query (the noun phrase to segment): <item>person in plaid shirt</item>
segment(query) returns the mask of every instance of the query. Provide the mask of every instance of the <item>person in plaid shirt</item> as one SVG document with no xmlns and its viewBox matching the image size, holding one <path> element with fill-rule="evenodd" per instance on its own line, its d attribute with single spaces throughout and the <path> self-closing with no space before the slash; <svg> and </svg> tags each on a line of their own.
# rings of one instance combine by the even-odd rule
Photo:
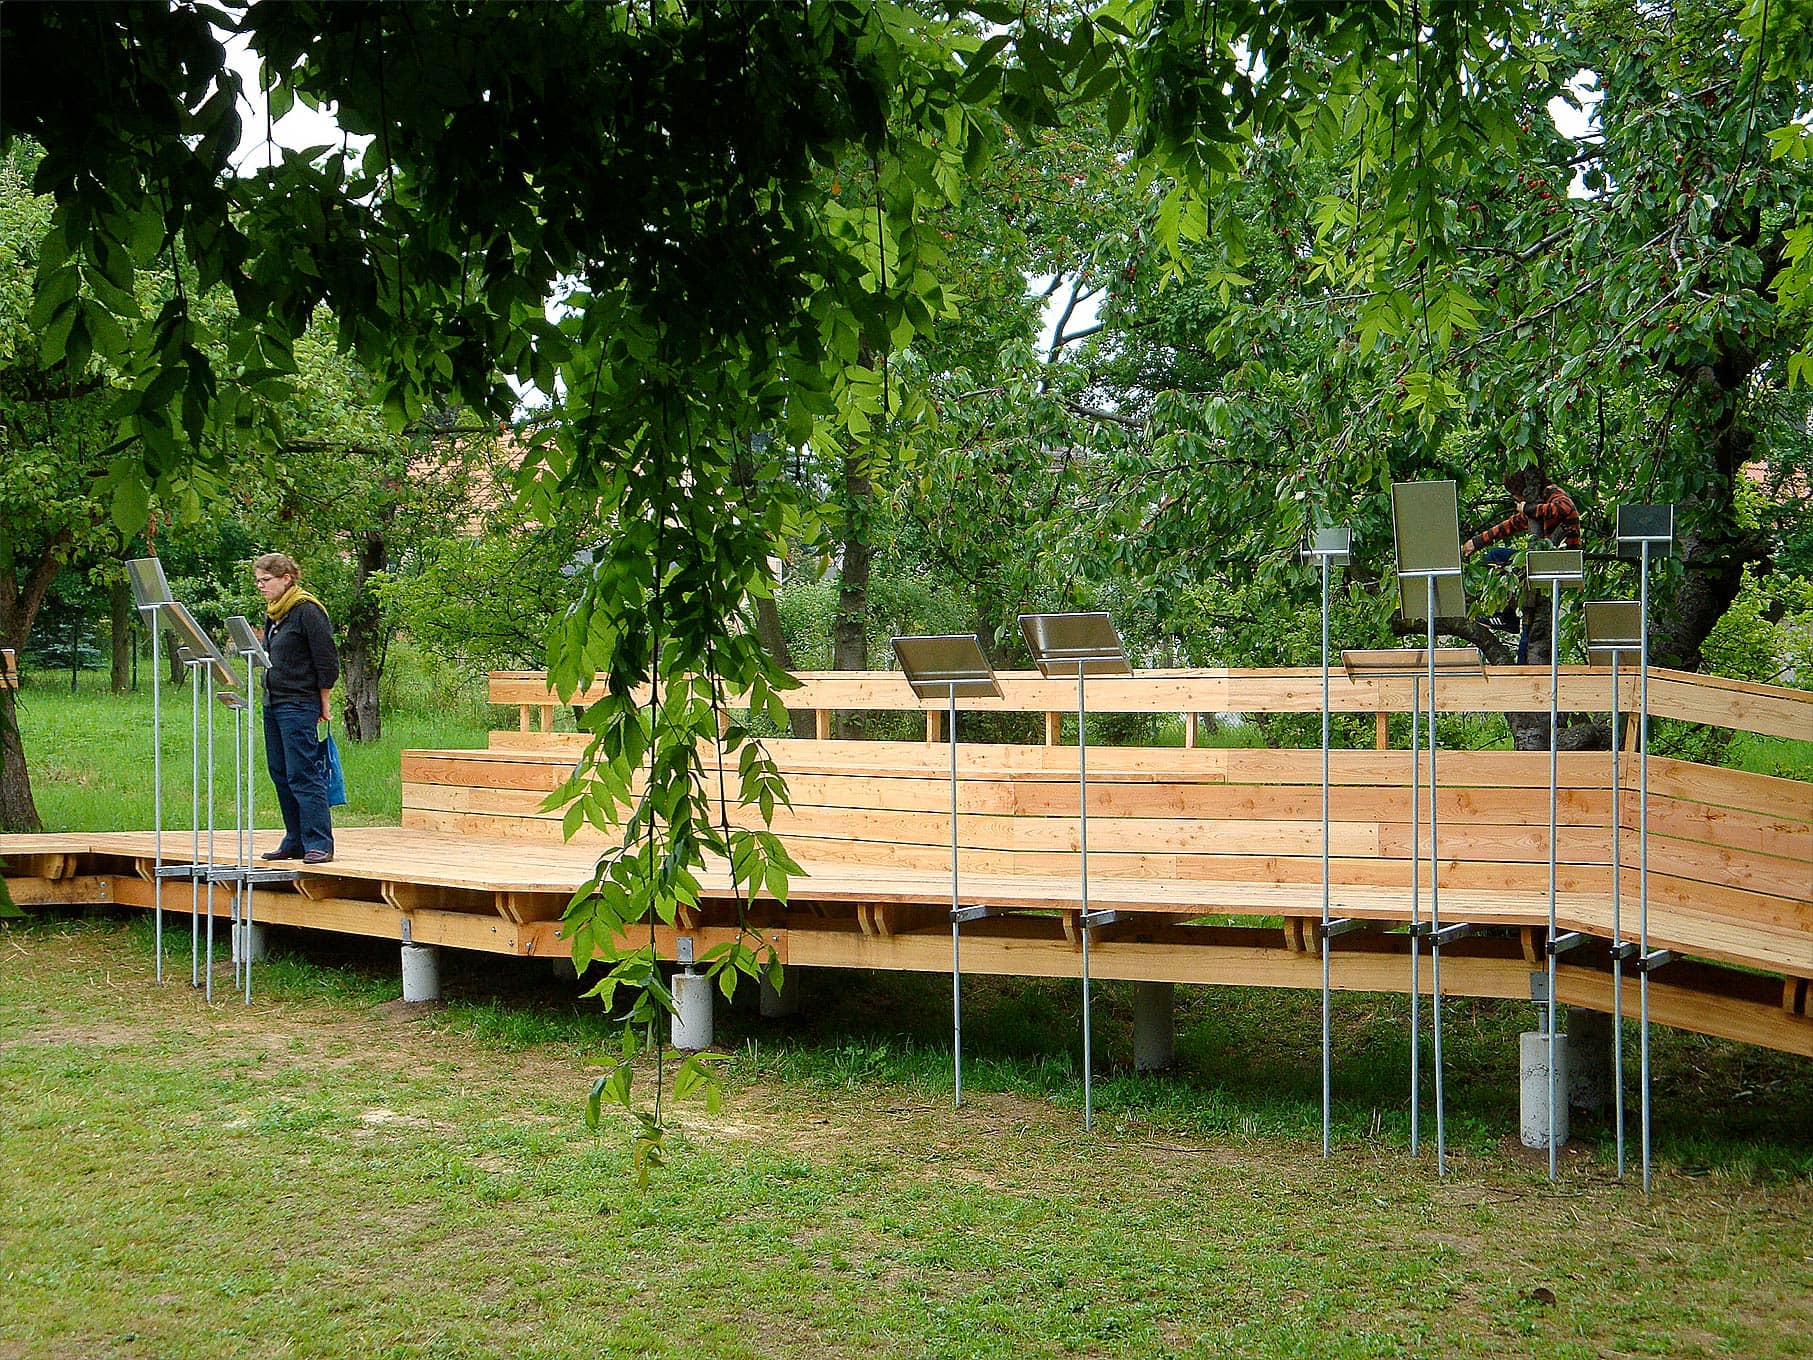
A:
<svg viewBox="0 0 1813 1360">
<path fill-rule="evenodd" d="M 1537 500 L 1517 499 L 1515 514 L 1466 540 L 1462 546 L 1463 559 L 1481 548 L 1488 548 L 1529 530 L 1558 548 L 1579 548 L 1581 541 L 1579 514 L 1571 495 L 1561 487 L 1547 482 L 1534 470 L 1519 469 L 1507 474 L 1503 482 L 1514 497 L 1532 482 L 1540 483 L 1543 489 Z M 1503 561 L 1510 560 L 1507 548 Z"/>
<path fill-rule="evenodd" d="M 1580 516 L 1571 495 L 1559 486 L 1548 482 L 1536 468 L 1514 470 L 1506 474 L 1503 484 L 1516 500 L 1514 514 L 1467 539 L 1460 547 L 1463 559 L 1484 548 L 1489 565 L 1508 570 L 1514 554 L 1504 542 L 1526 531 L 1557 548 L 1578 548 L 1581 544 Z M 1517 663 L 1527 665 L 1529 642 L 1528 622 L 1520 619 L 1515 591 L 1510 605 L 1487 621 L 1500 629 L 1519 632 Z M 1529 487 L 1541 487 L 1539 498 L 1527 499 Z"/>
</svg>

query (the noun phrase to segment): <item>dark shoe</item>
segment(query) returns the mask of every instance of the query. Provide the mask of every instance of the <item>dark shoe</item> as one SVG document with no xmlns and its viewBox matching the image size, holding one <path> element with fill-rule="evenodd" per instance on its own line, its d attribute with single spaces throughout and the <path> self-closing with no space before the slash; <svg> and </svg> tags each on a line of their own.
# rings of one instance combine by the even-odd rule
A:
<svg viewBox="0 0 1813 1360">
<path fill-rule="evenodd" d="M 310 850 L 303 853 L 302 860 L 305 865 L 317 865 L 331 862 L 334 857 L 332 851 Z"/>
<path fill-rule="evenodd" d="M 289 850 L 280 847 L 263 853 L 260 858 L 266 861 L 276 861 L 294 859 L 298 857 L 295 851 Z"/>
</svg>

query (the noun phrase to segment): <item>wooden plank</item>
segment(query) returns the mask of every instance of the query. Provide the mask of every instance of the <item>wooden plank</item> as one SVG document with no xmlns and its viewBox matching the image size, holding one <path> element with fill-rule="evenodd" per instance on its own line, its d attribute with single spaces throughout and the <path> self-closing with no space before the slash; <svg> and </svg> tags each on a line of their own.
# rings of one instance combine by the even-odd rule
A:
<svg viewBox="0 0 1813 1360">
<path fill-rule="evenodd" d="M 1321 671 L 1313 668 L 1258 670 L 1149 670 L 1124 680 L 1104 678 L 1091 688 L 1091 707 L 1099 712 L 1315 712 L 1321 704 Z M 1650 702 L 1653 715 L 1801 739 L 1813 739 L 1813 700 L 1805 692 L 1655 668 L 1650 673 Z M 800 673 L 800 686 L 785 695 L 793 709 L 922 710 L 937 700 L 917 701 L 895 672 Z M 1543 710 L 1549 705 L 1549 677 L 1545 667 L 1488 667 L 1481 675 L 1448 677 L 1439 688 L 1438 704 L 1445 711 L 1502 712 Z M 1414 690 L 1409 678 L 1350 677 L 1339 671 L 1330 676 L 1329 703 L 1336 712 L 1410 711 Z M 1047 712 L 1068 710 L 1067 682 L 1040 678 L 1035 672 L 1001 672 L 1003 699 L 966 701 L 964 707 L 977 710 Z M 1610 674 L 1591 667 L 1569 666 L 1562 669 L 1560 703 L 1565 711 L 1605 712 L 1610 708 Z M 537 673 L 497 672 L 489 680 L 490 699 L 494 704 L 546 705 L 550 697 L 545 677 Z M 1620 700 L 1627 712 L 1634 708 L 1635 673 L 1627 671 L 1620 679 L 1631 692 Z M 574 702 L 595 702 L 604 689 L 597 684 Z"/>
<path fill-rule="evenodd" d="M 379 883 L 328 875 L 308 874 L 297 879 L 293 886 L 300 895 L 311 900 L 323 900 L 331 898 L 347 898 L 377 902 L 383 900 Z"/>
<path fill-rule="evenodd" d="M 1795 823 L 1813 824 L 1813 783 L 1710 766 L 1652 755 L 1649 761 L 1649 787 L 1651 798 L 1667 797 L 1714 806 L 1773 815 Z M 1622 760 L 1620 772 L 1627 800 L 1635 797 L 1637 785 L 1636 763 Z M 1609 786 L 1609 775 L 1600 779 L 1600 787 Z"/>
<path fill-rule="evenodd" d="M 1650 674 L 1649 701 L 1651 715 L 1803 741 L 1813 741 L 1813 694 L 1799 690 L 1655 668 Z"/>
<path fill-rule="evenodd" d="M 501 916 L 519 925 L 531 922 L 560 920 L 570 897 L 555 894 L 503 891 L 496 894 L 496 908 Z"/>
<path fill-rule="evenodd" d="M 5 879 L 7 891 L 15 905 L 23 909 L 53 906 L 81 906 L 110 904 L 113 900 L 113 875 L 79 875 L 48 877 L 25 875 L 14 876 L 10 869 Z"/>
</svg>

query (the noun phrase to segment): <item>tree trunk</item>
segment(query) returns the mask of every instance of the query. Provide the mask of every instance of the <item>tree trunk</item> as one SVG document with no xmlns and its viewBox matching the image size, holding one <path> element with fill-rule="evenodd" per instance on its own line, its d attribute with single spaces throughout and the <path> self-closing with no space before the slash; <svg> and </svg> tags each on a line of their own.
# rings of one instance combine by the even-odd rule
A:
<svg viewBox="0 0 1813 1360">
<path fill-rule="evenodd" d="M 867 670 L 868 609 L 867 596 L 874 553 L 868 534 L 873 485 L 865 464 L 853 455 L 844 461 L 842 560 L 837 604 L 832 627 L 832 665 L 835 670 Z M 834 719 L 833 731 L 840 738 L 858 735 L 858 720 L 840 711 Z"/>
<path fill-rule="evenodd" d="M 348 738 L 357 742 L 377 741 L 381 735 L 379 688 L 388 642 L 379 601 L 369 585 L 370 578 L 387 566 L 387 545 L 381 529 L 361 533 L 355 547 L 355 590 L 345 623 L 345 640 L 341 647 L 344 729 Z"/>
<path fill-rule="evenodd" d="M 772 596 L 756 599 L 756 620 L 758 636 L 778 667 L 791 673 L 795 663 L 783 632 L 777 603 Z M 815 736 L 815 722 L 812 712 L 802 709 L 789 709 L 790 732 L 795 738 L 809 739 Z"/>
<path fill-rule="evenodd" d="M 117 695 L 130 692 L 132 685 L 132 666 L 135 641 L 133 626 L 135 612 L 129 584 L 122 578 L 111 585 L 109 596 L 111 631 L 111 692 Z"/>
<path fill-rule="evenodd" d="M 0 688 L 0 833 L 38 833 L 44 829 L 33 798 L 23 745 L 17 725 L 15 694 L 11 689 Z"/>
</svg>

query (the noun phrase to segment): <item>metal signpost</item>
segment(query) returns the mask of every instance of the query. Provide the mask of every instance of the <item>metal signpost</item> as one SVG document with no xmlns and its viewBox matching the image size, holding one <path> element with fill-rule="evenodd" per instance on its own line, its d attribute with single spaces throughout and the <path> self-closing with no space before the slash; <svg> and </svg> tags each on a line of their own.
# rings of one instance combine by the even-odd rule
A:
<svg viewBox="0 0 1813 1360">
<path fill-rule="evenodd" d="M 1622 1179 L 1625 1169 L 1625 1128 L 1622 1051 L 1623 1033 L 1622 987 L 1624 962 L 1635 952 L 1633 946 L 1623 938 L 1621 910 L 1621 812 L 1619 656 L 1638 653 L 1642 647 L 1643 621 L 1640 603 L 1633 601 L 1596 601 L 1585 604 L 1584 617 L 1589 658 L 1596 664 L 1609 664 L 1611 685 L 1611 867 L 1613 1011 L 1613 1085 L 1617 1176 Z"/>
<path fill-rule="evenodd" d="M 239 911 L 235 946 L 236 977 L 242 986 L 247 1005 L 251 999 L 251 967 L 253 959 L 254 894 L 257 883 L 291 882 L 297 877 L 293 871 L 258 867 L 254 852 L 254 792 L 256 780 L 256 738 L 259 712 L 259 672 L 269 670 L 269 659 L 257 630 L 242 616 L 229 616 L 226 621 L 231 650 L 244 659 L 246 666 L 247 696 L 247 728 L 244 746 L 243 808 L 241 846 L 238 864 Z"/>
<path fill-rule="evenodd" d="M 1427 623 L 1426 663 L 1428 710 L 1430 917 L 1422 932 L 1431 943 L 1432 993 L 1431 1003 L 1438 1174 L 1445 1175 L 1445 1114 L 1440 969 L 1442 947 L 1473 933 L 1471 924 L 1442 925 L 1440 914 L 1436 751 L 1437 678 L 1440 661 L 1435 643 L 1436 617 L 1459 617 L 1465 614 L 1460 547 L 1457 486 L 1451 481 L 1393 484 L 1392 491 L 1394 544 L 1397 554 L 1401 610 L 1406 620 L 1422 617 Z M 1477 649 L 1462 649 L 1465 658 L 1450 664 L 1456 669 L 1480 669 Z M 1413 977 L 1418 926 L 1412 925 Z M 1419 579 L 1424 585 L 1419 592 L 1411 584 Z"/>
<path fill-rule="evenodd" d="M 160 984 L 163 980 L 163 909 L 161 713 L 160 612 L 173 599 L 159 558 L 130 559 L 125 565 L 136 609 L 141 613 L 151 638 L 151 683 L 153 703 L 154 907 L 155 978 Z"/>
<path fill-rule="evenodd" d="M 1078 715 L 1080 894 L 1079 926 L 1081 941 L 1083 1062 L 1086 1131 L 1093 1128 L 1090 939 L 1092 930 L 1118 919 L 1115 911 L 1092 912 L 1089 905 L 1088 876 L 1086 742 L 1086 677 L 1130 676 L 1131 668 L 1120 637 L 1108 613 L 1101 612 L 1019 615 L 1022 633 L 1040 673 L 1048 679 L 1075 676 L 1077 681 Z"/>
<path fill-rule="evenodd" d="M 1673 505 L 1627 505 L 1617 508 L 1617 535 L 1621 556 L 1635 556 L 1639 562 L 1639 604 L 1640 618 L 1638 731 L 1639 775 L 1639 943 L 1637 958 L 1640 991 L 1641 1141 L 1644 1192 L 1649 1191 L 1651 1180 L 1651 1093 L 1649 999 L 1649 974 L 1673 960 L 1672 951 L 1650 949 L 1648 934 L 1648 837 L 1647 822 L 1648 690 L 1648 604 L 1650 563 L 1657 550 L 1666 558 L 1675 542 Z"/>
<path fill-rule="evenodd" d="M 190 879 L 192 888 L 192 986 L 204 986 L 208 1000 L 212 1000 L 212 966 L 214 933 L 213 888 L 218 877 L 215 868 L 215 722 L 213 710 L 217 683 L 223 698 L 236 708 L 244 703 L 238 694 L 239 678 L 210 638 L 181 602 L 169 602 L 161 610 L 177 638 L 180 656 L 191 672 L 192 714 L 192 763 L 194 786 L 192 797 L 192 862 L 187 868 L 157 871 L 175 876 L 179 872 Z M 199 810 L 196 804 L 200 791 L 200 711 L 205 683 L 207 714 L 207 852 L 205 862 L 201 856 Z M 206 934 L 206 975 L 204 984 L 198 950 L 200 884 L 207 883 L 209 894 Z"/>
<path fill-rule="evenodd" d="M 1546 1027 L 1547 1070 L 1546 1137 L 1551 1182 L 1557 1177 L 1557 1082 L 1563 1044 L 1559 1037 L 1556 992 L 1557 956 L 1582 944 L 1586 937 L 1578 931 L 1557 934 L 1558 817 L 1558 760 L 1560 621 L 1559 600 L 1562 588 L 1581 588 L 1584 583 L 1584 561 L 1581 549 L 1531 550 L 1526 559 L 1527 580 L 1533 586 L 1548 585 L 1551 596 L 1549 766 L 1548 905 L 1546 952 L 1547 992 Z"/>
<path fill-rule="evenodd" d="M 962 922 L 987 915 L 989 908 L 963 908 L 959 893 L 958 789 L 957 768 L 957 698 L 1002 697 L 1000 687 L 975 635 L 894 637 L 891 644 L 908 684 L 918 699 L 945 698 L 948 704 L 947 721 L 950 757 L 951 899 L 954 1104 L 962 1106 L 960 930 Z"/>
<path fill-rule="evenodd" d="M 1317 530 L 1301 553 L 1304 559 L 1318 563 L 1321 589 L 1321 739 L 1322 893 L 1320 933 L 1322 972 L 1322 1149 L 1325 1159 L 1330 1153 L 1331 1125 L 1332 1058 L 1330 988 L 1331 890 L 1330 855 L 1330 703 L 1329 692 L 1330 592 L 1329 585 L 1331 568 L 1349 564 L 1353 531 L 1346 525 Z M 1353 928 L 1350 922 L 1342 922 L 1343 928 Z"/>
</svg>

